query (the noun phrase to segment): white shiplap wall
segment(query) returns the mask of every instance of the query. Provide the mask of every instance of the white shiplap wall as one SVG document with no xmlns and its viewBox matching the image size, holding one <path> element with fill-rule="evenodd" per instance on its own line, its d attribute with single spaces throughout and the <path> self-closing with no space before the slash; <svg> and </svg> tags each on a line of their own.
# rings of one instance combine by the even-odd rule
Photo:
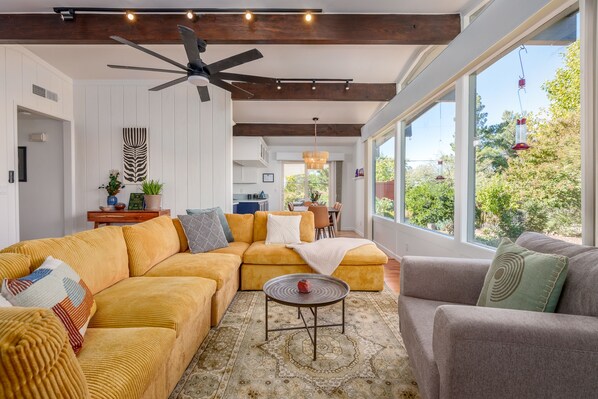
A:
<svg viewBox="0 0 598 399">
<path fill-rule="evenodd" d="M 19 46 L 0 46 L 0 249 L 19 240 L 19 227 L 18 190 L 17 177 L 15 172 L 15 183 L 8 183 L 8 171 L 17 169 L 17 107 L 24 107 L 34 111 L 67 121 L 72 121 L 73 108 L 72 95 L 72 80 L 27 50 Z M 32 83 L 58 93 L 58 103 L 32 94 Z M 40 193 L 40 206 L 43 206 L 43 193 Z M 65 202 L 71 201 L 67 197 Z M 65 131 L 65 135 L 71 134 Z"/>
<path fill-rule="evenodd" d="M 76 187 L 77 231 L 89 228 L 85 215 L 87 210 L 94 210 L 106 203 L 106 192 L 97 188 L 108 179 L 108 171 L 113 168 L 122 170 L 122 127 L 147 127 L 149 136 L 149 177 L 165 183 L 162 207 L 170 209 L 172 215 L 184 213 L 187 208 L 221 206 L 226 213 L 232 211 L 232 103 L 230 93 L 210 85 L 211 102 L 201 103 L 196 88 L 188 84 L 182 84 L 157 92 L 148 92 L 149 88 L 155 86 L 155 82 L 141 81 L 77 81 L 74 88 L 75 142 L 77 177 Z M 119 201 L 127 203 L 131 192 L 140 192 L 138 186 L 130 185 L 118 194 Z"/>
</svg>

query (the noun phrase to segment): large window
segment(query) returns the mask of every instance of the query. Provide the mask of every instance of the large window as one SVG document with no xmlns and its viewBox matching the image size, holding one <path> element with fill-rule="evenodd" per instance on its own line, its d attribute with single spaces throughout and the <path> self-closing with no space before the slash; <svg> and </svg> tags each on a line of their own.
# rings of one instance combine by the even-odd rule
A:
<svg viewBox="0 0 598 399">
<path fill-rule="evenodd" d="M 395 196 L 395 131 L 393 130 L 374 141 L 374 174 L 375 178 L 374 197 L 375 214 L 384 217 L 394 219 L 395 215 L 395 204 L 394 200 Z"/>
<path fill-rule="evenodd" d="M 475 81 L 476 98 L 475 105 L 475 127 L 476 135 L 474 139 L 475 189 L 473 240 L 496 247 L 501 237 L 517 238 L 523 231 L 536 231 L 574 242 L 581 242 L 581 168 L 580 123 L 580 56 L 578 14 L 573 14 L 544 29 L 538 34 L 482 71 L 478 72 Z"/>
<path fill-rule="evenodd" d="M 433 103 L 422 112 L 407 122 L 404 131 L 405 147 L 405 154 L 403 168 L 404 178 L 404 222 L 416 226 L 452 235 L 454 228 L 454 163 L 455 111 L 455 93 L 451 91 Z"/>
<path fill-rule="evenodd" d="M 329 204 L 330 182 L 330 163 L 326 164 L 322 170 L 306 170 L 304 163 L 293 162 L 293 163 L 283 163 L 283 173 L 284 179 L 283 198 L 285 210 L 288 203 L 300 204 L 319 195 L 318 202 L 322 204 Z"/>
</svg>

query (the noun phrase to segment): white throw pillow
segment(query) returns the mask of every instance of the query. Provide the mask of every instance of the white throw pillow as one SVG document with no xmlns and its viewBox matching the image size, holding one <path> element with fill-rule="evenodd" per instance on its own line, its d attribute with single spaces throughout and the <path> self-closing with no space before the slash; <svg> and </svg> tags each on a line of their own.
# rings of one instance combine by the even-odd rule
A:
<svg viewBox="0 0 598 399">
<path fill-rule="evenodd" d="M 301 242 L 300 237 L 300 228 L 301 216 L 288 216 L 268 214 L 267 229 L 267 235 L 265 244 L 297 244 Z"/>
</svg>

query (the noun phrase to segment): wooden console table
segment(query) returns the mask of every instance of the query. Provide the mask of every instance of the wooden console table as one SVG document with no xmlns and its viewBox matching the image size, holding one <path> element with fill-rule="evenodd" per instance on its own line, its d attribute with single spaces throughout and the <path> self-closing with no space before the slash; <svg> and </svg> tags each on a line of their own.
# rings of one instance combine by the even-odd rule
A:
<svg viewBox="0 0 598 399">
<path fill-rule="evenodd" d="M 109 225 L 113 223 L 138 223 L 152 219 L 161 216 L 166 215 L 170 216 L 170 209 L 163 209 L 158 211 L 140 210 L 131 211 L 127 210 L 101 211 L 87 211 L 87 222 L 94 222 L 94 229 L 99 227 L 102 224 Z"/>
</svg>

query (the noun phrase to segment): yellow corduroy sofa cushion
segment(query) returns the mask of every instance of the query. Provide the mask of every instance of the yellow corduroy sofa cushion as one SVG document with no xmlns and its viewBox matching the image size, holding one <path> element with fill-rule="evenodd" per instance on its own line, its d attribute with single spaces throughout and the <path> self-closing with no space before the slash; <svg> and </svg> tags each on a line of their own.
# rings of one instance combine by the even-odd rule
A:
<svg viewBox="0 0 598 399">
<path fill-rule="evenodd" d="M 0 281 L 3 279 L 11 279 L 18 278 L 26 276 L 30 273 L 30 265 L 31 261 L 29 256 L 21 254 L 13 253 L 0 253 Z"/>
<path fill-rule="evenodd" d="M 198 313 L 198 309 L 210 312 L 211 299 L 216 290 L 216 283 L 210 279 L 195 277 L 167 277 L 161 278 L 133 277 L 122 281 L 96 295 L 97 311 L 89 324 L 88 328 L 159 327 L 173 329 L 179 334 L 182 324 L 189 322 L 188 319 Z"/>
<path fill-rule="evenodd" d="M 255 213 L 253 238 L 254 242 L 266 240 L 267 232 L 267 214 L 290 216 L 294 216 L 298 215 L 302 216 L 300 224 L 300 238 L 302 242 L 313 242 L 315 237 L 315 233 L 314 214 L 311 212 L 300 212 L 282 211 L 272 212 L 258 211 Z"/>
<path fill-rule="evenodd" d="M 86 284 L 94 295 L 129 276 L 127 248 L 121 227 L 109 226 L 59 238 L 52 238 L 24 241 L 6 248 L 1 252 L 18 253 L 28 255 L 31 259 L 31 270 L 37 269 L 49 255 L 64 262 L 73 268 Z"/>
<path fill-rule="evenodd" d="M 266 245 L 264 241 L 259 241 L 253 243 L 245 252 L 243 260 L 245 264 L 268 265 L 305 265 L 306 263 L 298 253 L 282 244 L 270 244 Z M 384 252 L 377 248 L 375 244 L 371 244 L 355 248 L 347 252 L 340 264 L 346 266 L 377 265 L 385 264 L 388 260 Z"/>
<path fill-rule="evenodd" d="M 253 242 L 254 214 L 225 214 L 228 223 L 233 235 L 235 242 L 243 242 L 251 244 Z"/>
<path fill-rule="evenodd" d="M 217 253 L 205 253 L 193 254 L 189 252 L 176 254 L 159 263 L 148 271 L 144 276 L 148 277 L 200 277 L 212 280 L 217 283 L 217 290 L 221 289 L 227 281 L 233 278 L 233 275 L 237 274 L 241 263 L 241 259 L 238 255 Z"/>
<path fill-rule="evenodd" d="M 134 399 L 142 397 L 148 387 L 157 379 L 163 379 L 167 371 L 166 366 L 170 353 L 175 345 L 176 335 L 174 330 L 162 328 L 95 328 L 87 330 L 86 343 L 77 358 L 85 375 L 92 399 L 112 399 L 121 398 Z"/>
<path fill-rule="evenodd" d="M 230 254 L 237 255 L 242 261 L 245 251 L 250 247 L 250 243 L 239 241 L 241 242 L 232 242 L 226 247 L 221 248 L 207 252 L 213 254 Z"/>
<path fill-rule="evenodd" d="M 181 247 L 179 236 L 171 218 L 167 216 L 162 216 L 139 224 L 122 227 L 128 251 L 130 272 L 130 276 L 139 276 L 143 275 L 151 268 L 158 263 L 171 256 L 179 252 Z"/>
<path fill-rule="evenodd" d="M 0 308 L 0 397 L 8 399 L 19 398 L 54 398 L 77 399 L 90 397 L 86 380 L 82 370 L 69 343 L 66 331 L 63 326 L 50 309 L 14 307 Z"/>
</svg>

